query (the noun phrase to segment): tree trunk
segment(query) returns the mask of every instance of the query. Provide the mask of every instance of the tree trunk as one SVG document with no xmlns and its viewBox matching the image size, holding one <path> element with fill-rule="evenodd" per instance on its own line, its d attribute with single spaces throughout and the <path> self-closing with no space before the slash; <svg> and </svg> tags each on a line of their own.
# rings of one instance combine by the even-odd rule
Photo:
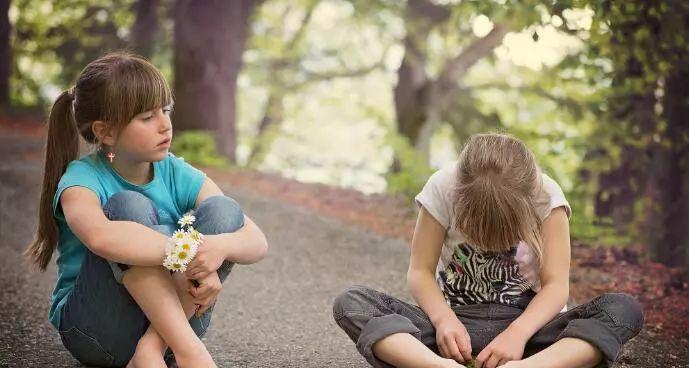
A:
<svg viewBox="0 0 689 368">
<path fill-rule="evenodd" d="M 220 152 L 227 157 L 231 163 L 235 163 L 236 133 L 235 125 L 236 113 L 236 86 L 237 78 L 242 66 L 242 57 L 248 32 L 249 17 L 259 0 L 227 1 L 215 0 L 201 3 L 188 0 L 178 0 L 175 9 L 175 82 L 176 107 L 174 116 L 175 126 L 178 130 L 208 130 L 214 133 Z"/>
<path fill-rule="evenodd" d="M 651 197 L 650 214 L 648 221 L 648 229 L 649 245 L 657 261 L 672 266 L 688 265 L 687 254 L 689 247 L 689 190 L 689 120 L 689 68 L 682 65 L 677 65 L 680 70 L 669 76 L 666 82 L 666 91 L 663 100 L 663 113 L 667 123 L 667 129 L 664 135 L 669 145 L 658 145 L 654 155 L 650 173 L 650 185 L 648 193 Z"/>
<path fill-rule="evenodd" d="M 410 0 L 407 4 L 405 19 L 406 36 L 404 40 L 405 52 L 400 66 L 398 70 L 398 82 L 394 89 L 394 97 L 397 127 L 397 132 L 408 140 L 410 145 L 414 147 L 417 145 L 422 128 L 428 118 L 428 106 L 430 102 L 430 89 L 433 81 L 426 71 L 427 54 L 427 41 L 429 33 L 436 24 L 445 21 L 449 16 L 447 9 L 436 5 L 426 0 Z M 399 172 L 401 168 L 397 157 L 394 157 L 391 168 L 391 172 Z"/>
<path fill-rule="evenodd" d="M 160 30 L 159 20 L 157 14 L 159 0 L 138 0 L 136 4 L 136 20 L 132 30 L 132 42 L 136 53 L 149 59 L 153 54 Z"/>
<path fill-rule="evenodd" d="M 493 29 L 487 35 L 472 42 L 460 53 L 446 60 L 437 77 L 433 79 L 426 72 L 426 45 L 429 33 L 433 28 L 449 19 L 450 15 L 449 9 L 426 0 L 409 0 L 405 20 L 406 33 L 405 42 L 405 54 L 398 70 L 398 82 L 394 91 L 397 126 L 398 133 L 407 138 L 410 144 L 426 157 L 430 155 L 430 140 L 441 121 L 441 117 L 452 101 L 449 97 L 458 87 L 458 83 L 478 60 L 488 55 L 500 44 L 509 30 L 507 23 L 496 23 Z M 400 168 L 396 158 L 391 169 L 394 173 Z"/>
<path fill-rule="evenodd" d="M 9 14 L 10 0 L 0 0 L 0 112 L 5 111 L 10 108 L 10 101 L 9 84 L 11 73 L 12 57 L 11 53 L 10 40 L 11 25 L 9 19 Z"/>
<path fill-rule="evenodd" d="M 415 145 L 418 140 L 421 128 L 427 119 L 427 113 L 429 101 L 429 89 L 431 81 L 425 70 L 425 63 L 423 55 L 419 55 L 416 51 L 416 47 L 411 45 L 412 41 L 408 35 L 405 43 L 406 47 L 404 56 L 398 72 L 398 82 L 394 90 L 394 98 L 398 133 L 407 138 L 411 145 Z"/>
<path fill-rule="evenodd" d="M 595 200 L 595 212 L 596 216 L 609 217 L 617 230 L 620 234 L 630 232 L 629 225 L 633 223 L 636 216 L 634 207 L 637 200 L 643 196 L 649 178 L 648 171 L 650 165 L 647 151 L 651 150 L 650 146 L 641 148 L 625 144 L 620 155 L 621 159 L 619 166 L 600 174 L 598 180 L 598 189 Z M 637 135 L 639 140 L 653 136 L 658 128 L 654 111 L 654 106 L 657 100 L 652 91 L 645 95 L 623 96 L 616 105 L 620 114 L 629 114 L 630 123 L 639 128 Z"/>
<path fill-rule="evenodd" d="M 281 127 L 284 117 L 284 91 L 279 88 L 279 91 L 271 91 L 266 103 L 263 116 L 259 124 L 258 131 L 256 135 L 256 140 L 249 155 L 246 166 L 251 167 L 256 167 L 261 164 L 268 153 L 277 133 Z"/>
</svg>

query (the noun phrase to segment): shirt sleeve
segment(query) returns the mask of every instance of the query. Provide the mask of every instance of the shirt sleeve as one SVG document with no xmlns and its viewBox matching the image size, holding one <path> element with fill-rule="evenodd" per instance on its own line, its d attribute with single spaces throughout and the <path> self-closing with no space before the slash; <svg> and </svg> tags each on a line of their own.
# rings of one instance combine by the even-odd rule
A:
<svg viewBox="0 0 689 368">
<path fill-rule="evenodd" d="M 446 230 L 450 228 L 451 220 L 451 195 L 453 174 L 453 167 L 446 167 L 435 172 L 428 180 L 419 194 L 415 197 L 415 201 L 418 206 L 423 206 Z"/>
<path fill-rule="evenodd" d="M 183 157 L 178 157 L 170 152 L 170 166 L 173 183 L 175 187 L 176 198 L 175 199 L 181 211 L 186 212 L 194 208 L 200 190 L 206 179 L 206 174 L 202 171 L 194 167 L 185 161 Z"/>
<path fill-rule="evenodd" d="M 65 172 L 60 179 L 53 199 L 52 208 L 54 216 L 58 216 L 61 208 L 59 199 L 64 190 L 73 186 L 80 186 L 89 189 L 95 193 L 102 202 L 104 192 L 103 188 L 98 179 L 98 176 L 94 168 L 82 161 L 75 160 L 69 163 Z"/>
<path fill-rule="evenodd" d="M 550 196 L 550 201 L 549 205 L 544 214 L 543 219 L 547 218 L 549 216 L 553 209 L 560 207 L 564 207 L 567 215 L 568 219 L 571 219 L 572 214 L 572 210 L 569 203 L 566 198 L 560 186 L 554 180 L 544 173 L 543 175 L 542 173 L 544 189 Z"/>
</svg>

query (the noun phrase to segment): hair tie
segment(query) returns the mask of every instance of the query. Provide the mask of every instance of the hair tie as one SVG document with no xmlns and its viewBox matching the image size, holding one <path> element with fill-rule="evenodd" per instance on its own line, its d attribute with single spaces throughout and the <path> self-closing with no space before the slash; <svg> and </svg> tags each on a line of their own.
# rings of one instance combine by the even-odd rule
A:
<svg viewBox="0 0 689 368">
<path fill-rule="evenodd" d="M 76 99 L 75 89 L 76 91 L 76 86 L 71 86 L 67 91 L 68 95 L 71 101 Z"/>
<path fill-rule="evenodd" d="M 67 96 L 70 102 L 71 106 L 72 115 L 74 116 L 76 115 L 75 112 L 76 96 L 75 92 L 76 86 L 72 86 L 65 92 L 67 92 Z"/>
</svg>

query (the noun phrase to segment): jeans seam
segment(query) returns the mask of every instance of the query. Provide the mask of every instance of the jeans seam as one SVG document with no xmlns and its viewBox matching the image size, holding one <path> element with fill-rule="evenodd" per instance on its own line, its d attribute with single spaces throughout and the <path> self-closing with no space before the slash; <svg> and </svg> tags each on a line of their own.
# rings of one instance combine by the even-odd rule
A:
<svg viewBox="0 0 689 368">
<path fill-rule="evenodd" d="M 343 309 L 341 318 L 343 318 L 348 317 L 345 315 L 352 315 L 365 317 L 372 318 L 377 317 L 373 314 L 368 313 L 357 311 L 359 310 L 347 310 Z"/>
<path fill-rule="evenodd" d="M 612 314 L 607 311 L 608 310 L 602 309 L 603 312 L 612 320 L 614 325 L 617 327 L 623 327 L 631 331 L 631 332 L 635 332 L 631 325 L 622 321 L 613 313 Z"/>
<path fill-rule="evenodd" d="M 100 352 L 104 353 L 106 360 L 110 363 L 114 361 L 114 355 L 107 351 L 98 340 L 94 338 L 82 331 L 77 326 L 73 326 L 68 329 L 63 331 L 59 331 L 60 335 L 71 333 L 70 334 L 74 333 L 78 335 L 79 334 L 87 339 L 97 346 Z"/>
</svg>

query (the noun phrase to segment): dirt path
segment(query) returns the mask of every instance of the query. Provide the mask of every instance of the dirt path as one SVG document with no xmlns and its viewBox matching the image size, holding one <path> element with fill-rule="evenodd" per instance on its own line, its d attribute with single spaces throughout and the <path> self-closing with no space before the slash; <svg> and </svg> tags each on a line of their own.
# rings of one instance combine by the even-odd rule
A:
<svg viewBox="0 0 689 368">
<path fill-rule="evenodd" d="M 236 267 L 220 297 L 206 343 L 221 367 L 366 367 L 353 345 L 331 320 L 331 302 L 337 293 L 349 284 L 364 284 L 409 299 L 403 286 L 408 254 L 405 241 L 369 231 L 299 206 L 261 197 L 250 191 L 231 186 L 225 180 L 217 180 L 224 192 L 238 200 L 243 208 L 266 233 L 271 247 L 269 256 L 257 265 Z M 57 334 L 47 320 L 48 301 L 55 277 L 55 269 L 51 267 L 45 274 L 29 271 L 21 261 L 20 252 L 36 229 L 36 211 L 42 167 L 37 161 L 41 142 L 0 135 L 0 228 L 0 284 L 0 367 L 32 367 L 36 366 L 73 367 L 79 365 L 61 345 Z M 618 367 L 688 367 L 687 341 L 680 339 L 669 340 L 646 331 L 628 345 Z"/>
</svg>

